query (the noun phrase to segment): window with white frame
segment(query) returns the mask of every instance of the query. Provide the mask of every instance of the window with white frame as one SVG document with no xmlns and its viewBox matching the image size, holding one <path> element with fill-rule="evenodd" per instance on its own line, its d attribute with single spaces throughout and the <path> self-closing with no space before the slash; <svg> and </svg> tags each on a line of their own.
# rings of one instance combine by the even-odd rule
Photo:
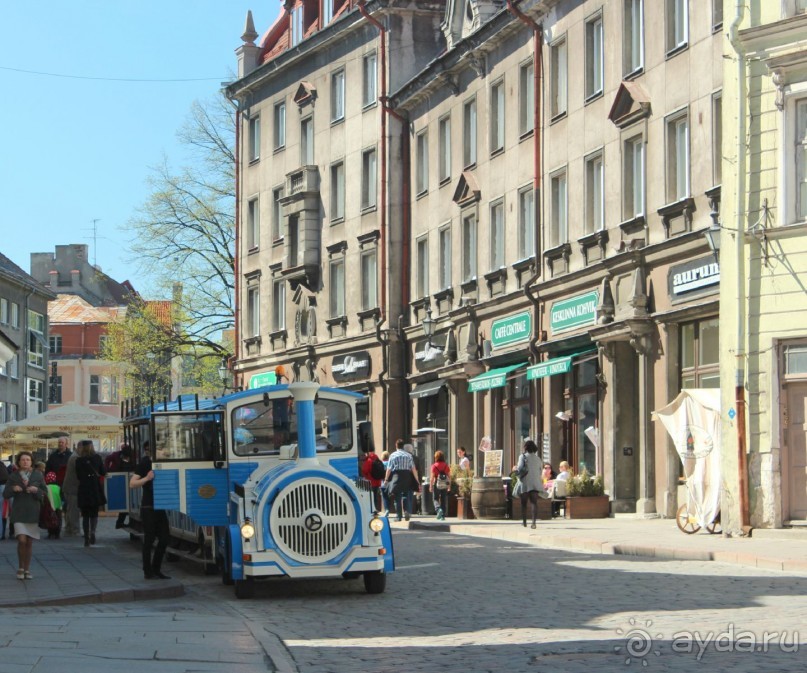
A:
<svg viewBox="0 0 807 673">
<path fill-rule="evenodd" d="M 377 288 L 377 251 L 373 249 L 365 251 L 361 255 L 361 274 L 362 310 L 368 310 L 378 307 Z"/>
<path fill-rule="evenodd" d="M 625 140 L 623 147 L 623 210 L 625 219 L 630 220 L 645 214 L 645 147 L 644 138 L 640 135 Z"/>
<path fill-rule="evenodd" d="M 723 0 L 712 0 L 712 27 L 713 31 L 719 30 L 722 26 L 723 22 Z M 807 0 L 802 0 L 806 7 L 807 5 Z"/>
<path fill-rule="evenodd" d="M 666 49 L 668 53 L 673 52 L 686 46 L 688 42 L 688 4 L 689 0 L 665 0 L 666 4 Z"/>
<path fill-rule="evenodd" d="M 257 161 L 260 157 L 260 115 L 253 115 L 249 120 L 249 161 Z"/>
<path fill-rule="evenodd" d="M 0 298 L 0 324 L 9 324 L 9 301 L 5 298 Z"/>
<path fill-rule="evenodd" d="M 465 282 L 475 279 L 477 275 L 477 223 L 476 216 L 472 214 L 463 217 L 462 224 L 462 280 Z"/>
<path fill-rule="evenodd" d="M 313 120 L 313 115 L 301 120 L 300 157 L 301 165 L 312 165 L 314 162 L 314 143 Z"/>
<path fill-rule="evenodd" d="M 329 270 L 329 294 L 330 316 L 333 318 L 340 317 L 345 315 L 345 266 L 344 259 L 339 259 L 330 261 Z"/>
<path fill-rule="evenodd" d="M 28 365 L 43 368 L 45 365 L 45 349 L 47 345 L 44 337 L 45 331 L 45 316 L 29 309 L 28 314 L 29 342 L 28 359 L 27 361 Z"/>
<path fill-rule="evenodd" d="M 375 51 L 364 56 L 363 61 L 363 97 L 362 99 L 364 107 L 370 106 L 376 102 L 377 95 L 376 91 L 377 73 L 377 57 Z"/>
<path fill-rule="evenodd" d="M 438 125 L 439 147 L 439 165 L 438 167 L 440 183 L 449 180 L 451 176 L 451 133 L 450 116 L 445 116 L 439 120 Z"/>
<path fill-rule="evenodd" d="M 602 94 L 603 88 L 603 23 L 602 14 L 593 17 L 586 22 L 586 99 Z"/>
<path fill-rule="evenodd" d="M 16 302 L 10 302 L 10 323 L 11 327 L 16 328 L 20 328 L 20 305 Z"/>
<path fill-rule="evenodd" d="M 552 118 L 565 114 L 567 109 L 567 47 L 566 36 L 556 41 L 550 48 L 550 114 Z"/>
<path fill-rule="evenodd" d="M 807 219 L 807 98 L 794 100 L 792 109 L 795 113 L 795 129 L 793 149 L 793 157 L 795 165 L 795 196 L 796 210 L 795 214 L 796 220 L 801 221 Z M 794 164 L 788 161 L 788 167 Z"/>
<path fill-rule="evenodd" d="M 286 146 L 286 107 L 285 102 L 279 102 L 274 107 L 274 149 L 280 149 Z"/>
<path fill-rule="evenodd" d="M 116 404 L 118 401 L 117 378 L 113 376 L 103 375 L 90 375 L 90 404 Z"/>
<path fill-rule="evenodd" d="M 376 162 L 376 150 L 374 148 L 363 151 L 362 157 L 361 208 L 366 209 L 376 206 L 377 169 Z"/>
<path fill-rule="evenodd" d="M 51 355 L 56 355 L 62 353 L 62 335 L 52 334 L 49 337 L 49 346 Z"/>
<path fill-rule="evenodd" d="M 783 18 L 791 17 L 807 13 L 807 0 L 783 0 L 783 11 L 784 13 Z"/>
<path fill-rule="evenodd" d="M 439 256 L 438 265 L 438 283 L 440 291 L 451 287 L 452 279 L 452 253 L 451 228 L 450 223 L 441 227 L 438 232 L 438 252 Z"/>
<path fill-rule="evenodd" d="M 534 255 L 535 227 L 535 206 L 534 191 L 532 186 L 519 190 L 518 251 L 518 259 L 525 259 Z"/>
<path fill-rule="evenodd" d="M 285 285 L 284 280 L 273 280 L 272 285 L 272 331 L 275 332 L 285 329 L 286 325 Z"/>
<path fill-rule="evenodd" d="M 304 33 L 303 25 L 304 9 L 302 3 L 292 10 L 291 23 L 292 23 L 291 46 L 295 46 L 302 41 Z"/>
<path fill-rule="evenodd" d="M 713 185 L 720 185 L 722 182 L 722 92 L 718 92 L 712 95 L 712 169 Z"/>
<path fill-rule="evenodd" d="M 429 267 L 428 244 L 428 237 L 424 236 L 416 240 L 417 262 L 416 291 L 417 298 L 423 298 L 429 296 Z"/>
<path fill-rule="evenodd" d="M 674 115 L 666 120 L 666 145 L 667 155 L 666 168 L 667 190 L 667 202 L 672 203 L 688 197 L 690 193 L 689 174 L 689 127 L 687 114 L 685 112 Z"/>
<path fill-rule="evenodd" d="M 643 0 L 624 0 L 623 15 L 623 74 L 628 75 L 635 73 L 643 68 L 644 48 L 644 31 Z M 721 2 L 723 0 L 715 0 Z"/>
<path fill-rule="evenodd" d="M 345 111 L 345 71 L 342 69 L 332 74 L 331 79 L 331 121 L 340 121 L 344 119 Z"/>
<path fill-rule="evenodd" d="M 534 87 L 534 65 L 532 61 L 521 66 L 519 70 L 519 136 L 523 135 L 532 131 L 534 127 L 534 98 L 535 94 Z"/>
<path fill-rule="evenodd" d="M 111 344 L 111 336 L 108 334 L 99 335 L 99 353 L 103 356 L 109 353 L 109 349 Z"/>
<path fill-rule="evenodd" d="M 333 0 L 322 0 L 322 20 L 321 24 L 323 27 L 327 25 L 332 20 L 333 16 Z"/>
<path fill-rule="evenodd" d="M 470 167 L 475 165 L 477 160 L 477 112 L 476 99 L 474 98 L 465 103 L 463 107 L 463 161 L 464 167 Z"/>
<path fill-rule="evenodd" d="M 277 187 L 272 192 L 272 240 L 277 241 L 283 238 L 282 204 L 281 203 L 284 193 L 284 187 Z"/>
<path fill-rule="evenodd" d="M 260 212 L 259 199 L 255 198 L 248 201 L 247 208 L 247 224 L 246 231 L 247 245 L 249 250 L 253 250 L 259 248 L 260 234 Z"/>
<path fill-rule="evenodd" d="M 490 271 L 501 269 L 504 265 L 505 248 L 504 241 L 505 232 L 504 221 L 504 204 L 503 200 L 498 200 L 491 205 L 490 210 Z"/>
<path fill-rule="evenodd" d="M 260 300 L 259 287 L 255 286 L 247 289 L 247 323 L 246 338 L 255 337 L 260 336 Z"/>
<path fill-rule="evenodd" d="M 493 153 L 503 150 L 505 139 L 505 84 L 503 78 L 491 86 L 490 97 L 490 151 Z"/>
<path fill-rule="evenodd" d="M 416 192 L 418 195 L 424 193 L 428 190 L 428 133 L 425 129 L 416 136 Z"/>
<path fill-rule="evenodd" d="M 27 388 L 28 392 L 27 399 L 27 412 L 28 416 L 35 415 L 44 412 L 44 381 L 29 378 Z"/>
<path fill-rule="evenodd" d="M 345 175 L 344 162 L 340 161 L 331 166 L 331 221 L 343 219 L 345 215 Z"/>
<path fill-rule="evenodd" d="M 551 176 L 551 213 L 549 239 L 550 247 L 556 247 L 567 242 L 568 238 L 567 207 L 567 175 L 565 170 L 557 172 Z"/>
<path fill-rule="evenodd" d="M 586 174 L 586 182 L 585 187 L 586 193 L 585 233 L 591 233 L 604 229 L 604 182 L 603 155 L 601 151 L 586 158 L 585 166 Z"/>
</svg>

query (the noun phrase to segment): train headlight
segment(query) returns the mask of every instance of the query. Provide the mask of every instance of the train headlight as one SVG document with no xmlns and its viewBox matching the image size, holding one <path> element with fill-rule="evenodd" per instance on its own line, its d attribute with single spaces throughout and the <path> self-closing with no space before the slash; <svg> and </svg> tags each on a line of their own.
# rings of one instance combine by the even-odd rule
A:
<svg viewBox="0 0 807 673">
<path fill-rule="evenodd" d="M 369 523 L 369 528 L 375 533 L 380 533 L 383 528 L 383 523 L 380 517 L 374 516 Z"/>
<path fill-rule="evenodd" d="M 255 529 L 252 522 L 247 518 L 241 527 L 241 534 L 246 540 L 250 540 L 255 534 Z"/>
</svg>

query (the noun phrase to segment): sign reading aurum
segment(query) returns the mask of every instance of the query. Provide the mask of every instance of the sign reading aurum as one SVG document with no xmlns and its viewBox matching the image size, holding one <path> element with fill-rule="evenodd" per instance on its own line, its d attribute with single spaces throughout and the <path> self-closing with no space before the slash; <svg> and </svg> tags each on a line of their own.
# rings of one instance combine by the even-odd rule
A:
<svg viewBox="0 0 807 673">
<path fill-rule="evenodd" d="M 550 326 L 553 333 L 595 323 L 596 319 L 596 308 L 598 301 L 598 291 L 594 290 L 585 294 L 552 303 L 550 318 Z"/>
<path fill-rule="evenodd" d="M 671 267 L 669 274 L 670 291 L 675 296 L 700 290 L 714 290 L 713 286 L 718 285 L 720 281 L 720 271 L 719 264 L 710 257 L 690 261 L 684 264 Z"/>
<path fill-rule="evenodd" d="M 531 335 L 531 314 L 528 310 L 520 313 L 497 320 L 493 321 L 491 328 L 491 341 L 493 348 L 497 348 L 529 339 Z"/>
</svg>

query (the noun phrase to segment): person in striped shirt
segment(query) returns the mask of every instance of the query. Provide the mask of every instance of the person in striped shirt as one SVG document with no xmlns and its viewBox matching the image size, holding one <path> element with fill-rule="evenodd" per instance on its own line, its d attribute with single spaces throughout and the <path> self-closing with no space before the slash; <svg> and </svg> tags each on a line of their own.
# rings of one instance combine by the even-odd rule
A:
<svg viewBox="0 0 807 673">
<path fill-rule="evenodd" d="M 402 439 L 398 439 L 395 444 L 396 450 L 391 454 L 385 478 L 385 484 L 395 501 L 397 521 L 401 521 L 404 512 L 404 518 L 409 522 L 412 512 L 414 493 L 419 487 L 419 477 L 411 454 L 406 450 L 407 446 L 411 448 L 411 445 L 405 445 Z"/>
</svg>

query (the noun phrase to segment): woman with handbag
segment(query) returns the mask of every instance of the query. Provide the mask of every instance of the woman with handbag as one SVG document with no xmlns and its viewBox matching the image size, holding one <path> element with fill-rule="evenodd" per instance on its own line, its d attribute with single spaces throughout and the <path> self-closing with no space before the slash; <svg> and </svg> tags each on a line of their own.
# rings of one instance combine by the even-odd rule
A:
<svg viewBox="0 0 807 673">
<path fill-rule="evenodd" d="M 531 528 L 535 529 L 536 525 L 538 505 L 538 500 L 543 489 L 542 476 L 542 462 L 538 452 L 538 448 L 534 441 L 528 439 L 524 443 L 518 463 L 514 468 L 517 473 L 520 489 L 519 493 L 522 506 L 522 525 L 526 528 L 527 514 L 527 502 L 530 502 L 532 510 L 532 523 Z M 517 483 L 517 491 L 519 486 Z"/>
<path fill-rule="evenodd" d="M 33 468 L 33 455 L 27 451 L 21 451 L 16 458 L 17 470 L 10 474 L 3 493 L 4 500 L 13 499 L 10 516 L 12 531 L 18 542 L 18 559 L 19 563 L 16 577 L 21 580 L 29 580 L 33 579 L 30 569 L 33 541 L 40 538 L 38 525 L 41 505 L 45 495 L 45 483 L 41 473 Z"/>
<path fill-rule="evenodd" d="M 78 479 L 78 490 L 77 499 L 82 517 L 82 524 L 84 535 L 84 546 L 88 547 L 95 544 L 96 540 L 95 534 L 97 525 L 99 508 L 106 504 L 101 477 L 106 474 L 102 459 L 95 451 L 91 440 L 81 440 L 78 445 L 78 457 L 75 462 L 75 468 Z"/>
</svg>

